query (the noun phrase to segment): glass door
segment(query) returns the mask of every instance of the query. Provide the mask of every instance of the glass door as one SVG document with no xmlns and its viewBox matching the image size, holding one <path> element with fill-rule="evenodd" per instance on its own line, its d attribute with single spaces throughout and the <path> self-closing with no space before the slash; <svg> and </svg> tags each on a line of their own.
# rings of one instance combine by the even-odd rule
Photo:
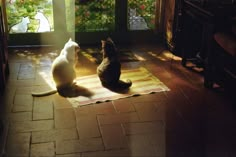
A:
<svg viewBox="0 0 236 157">
<path fill-rule="evenodd" d="M 160 0 L 39 0 L 35 1 L 31 0 L 8 0 L 6 3 L 9 34 L 9 45 L 48 45 L 66 41 L 70 37 L 81 43 L 96 43 L 108 36 L 120 42 L 127 42 L 140 39 L 145 40 L 156 38 L 157 34 L 156 30 L 159 30 L 160 22 L 161 5 Z"/>
</svg>

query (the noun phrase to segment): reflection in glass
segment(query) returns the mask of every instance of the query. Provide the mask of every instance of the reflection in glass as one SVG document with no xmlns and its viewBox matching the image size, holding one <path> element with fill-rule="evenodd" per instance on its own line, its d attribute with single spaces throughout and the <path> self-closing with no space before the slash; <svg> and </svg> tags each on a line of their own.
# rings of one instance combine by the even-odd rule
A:
<svg viewBox="0 0 236 157">
<path fill-rule="evenodd" d="M 154 29 L 155 25 L 155 12 L 156 0 L 138 0 L 140 1 L 134 0 L 128 0 L 128 25 L 129 30 L 141 30 Z"/>
<path fill-rule="evenodd" d="M 6 3 L 8 26 L 9 31 L 11 34 L 15 33 L 40 32 L 50 32 L 54 30 L 53 19 L 53 15 L 52 0 L 39 0 L 35 1 L 31 0 L 8 0 Z"/>
</svg>

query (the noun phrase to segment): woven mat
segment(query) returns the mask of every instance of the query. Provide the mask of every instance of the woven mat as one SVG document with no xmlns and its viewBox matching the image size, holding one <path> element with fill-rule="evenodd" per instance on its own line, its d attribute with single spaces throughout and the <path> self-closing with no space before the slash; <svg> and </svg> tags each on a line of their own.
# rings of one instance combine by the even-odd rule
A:
<svg viewBox="0 0 236 157">
<path fill-rule="evenodd" d="M 81 52 L 83 55 L 84 56 L 89 60 L 94 63 L 99 64 L 100 64 L 102 60 L 102 56 L 103 57 L 101 52 L 98 51 L 100 50 L 82 50 Z M 119 54 L 119 58 L 121 62 L 127 62 L 140 61 L 139 56 L 138 56 L 130 50 L 124 49 L 122 50 L 120 50 Z"/>
<path fill-rule="evenodd" d="M 113 92 L 108 89 L 104 88 L 101 84 L 99 79 L 97 75 L 92 75 L 81 77 L 77 79 L 76 78 L 77 85 L 78 84 L 90 90 L 90 91 L 94 94 L 90 97 L 81 96 L 72 98 L 67 98 L 71 104 L 75 107 L 82 105 L 86 105 L 96 103 L 110 101 L 123 98 L 147 94 L 158 92 L 168 91 L 169 89 L 167 86 L 162 83 L 159 79 L 152 75 L 149 71 L 142 67 L 141 68 L 129 70 L 122 70 L 121 80 L 125 80 L 130 79 L 133 83 L 129 90 L 125 93 L 121 93 Z"/>
</svg>

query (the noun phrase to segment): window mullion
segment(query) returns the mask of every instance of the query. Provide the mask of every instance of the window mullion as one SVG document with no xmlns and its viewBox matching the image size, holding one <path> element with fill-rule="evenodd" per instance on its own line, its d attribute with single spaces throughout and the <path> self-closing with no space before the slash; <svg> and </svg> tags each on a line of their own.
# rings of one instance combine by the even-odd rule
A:
<svg viewBox="0 0 236 157">
<path fill-rule="evenodd" d="M 115 22 L 116 20 L 115 30 L 118 32 L 126 32 L 127 30 L 127 14 L 128 0 L 116 0 L 115 3 L 116 5 L 115 10 L 116 8 L 115 13 Z"/>
</svg>

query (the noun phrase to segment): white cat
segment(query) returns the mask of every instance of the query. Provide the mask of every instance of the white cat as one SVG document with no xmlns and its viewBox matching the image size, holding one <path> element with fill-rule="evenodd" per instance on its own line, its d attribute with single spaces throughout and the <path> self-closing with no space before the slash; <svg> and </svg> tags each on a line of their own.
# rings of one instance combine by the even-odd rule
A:
<svg viewBox="0 0 236 157">
<path fill-rule="evenodd" d="M 145 30 L 149 29 L 147 24 L 144 18 L 140 16 L 137 15 L 136 9 L 129 9 L 129 22 L 130 30 Z"/>
<path fill-rule="evenodd" d="M 22 17 L 22 18 L 21 22 L 11 27 L 10 32 L 11 33 L 23 33 L 27 32 L 28 28 L 28 24 L 30 23 L 29 17 Z"/>
<path fill-rule="evenodd" d="M 55 59 L 52 64 L 51 69 L 52 74 L 54 82 L 56 86 L 56 89 L 54 90 L 44 92 L 40 93 L 32 93 L 32 96 L 45 96 L 57 93 L 57 91 L 60 95 L 64 96 L 68 90 L 71 90 L 75 84 L 74 81 L 76 77 L 75 67 L 76 59 L 77 54 L 80 49 L 79 45 L 71 39 L 69 39 L 69 40 L 61 51 L 59 56 L 55 58 Z"/>
<path fill-rule="evenodd" d="M 35 16 L 33 17 L 38 20 L 39 20 L 39 28 L 38 28 L 37 32 L 50 32 L 50 25 L 48 20 L 42 12 L 37 12 Z"/>
</svg>

